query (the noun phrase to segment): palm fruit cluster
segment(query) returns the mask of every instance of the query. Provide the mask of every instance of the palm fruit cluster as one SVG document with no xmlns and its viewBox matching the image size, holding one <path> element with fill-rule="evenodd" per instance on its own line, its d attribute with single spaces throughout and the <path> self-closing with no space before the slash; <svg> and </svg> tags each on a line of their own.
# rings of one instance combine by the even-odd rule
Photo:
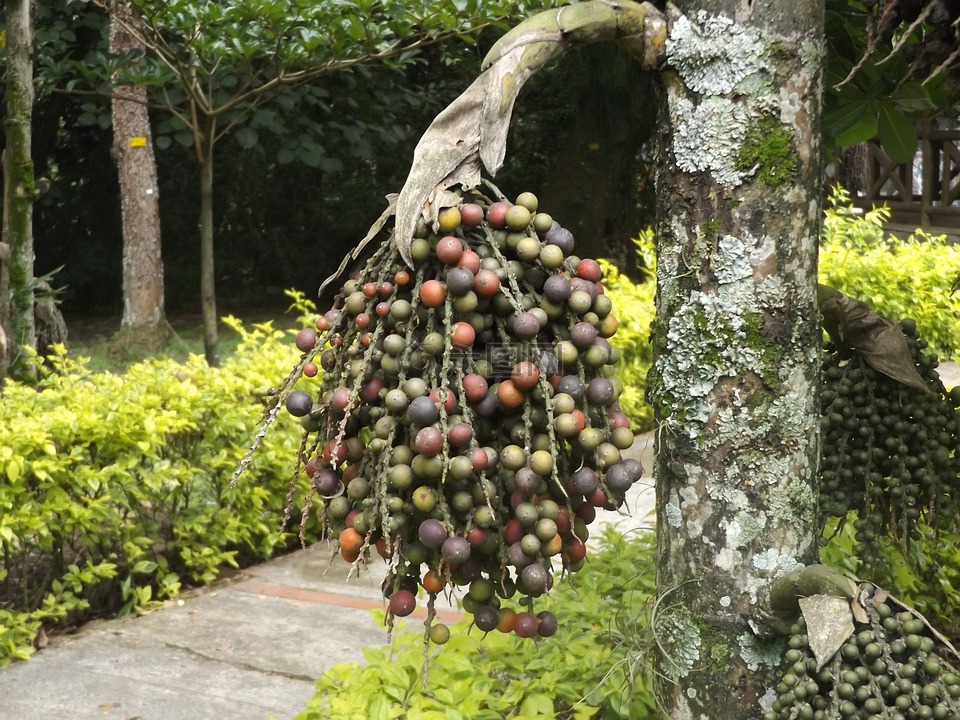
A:
<svg viewBox="0 0 960 720">
<path fill-rule="evenodd" d="M 616 401 L 623 388 L 613 375 L 618 352 L 609 342 L 617 327 L 596 261 L 573 255 L 573 235 L 542 211 L 533 193 L 522 193 L 514 203 L 473 193 L 442 209 L 433 228 L 421 222 L 409 249 L 414 266 L 408 267 L 391 235 L 358 273 L 344 283 L 333 308 L 297 336 L 302 375 L 319 377 L 319 390 L 296 389 L 285 396 L 285 408 L 303 424 L 300 466 L 311 480 L 313 497 L 322 499 L 321 518 L 328 536 L 337 539 L 341 556 L 359 568 L 376 551 L 388 562 L 384 584 L 388 626 L 426 601 L 428 637 L 445 642 L 448 629 L 432 622 L 435 597 L 459 585 L 463 603 L 479 630 L 513 632 L 523 637 L 552 635 L 558 623 L 550 611 L 535 613 L 534 599 L 549 591 L 558 572 L 578 570 L 584 560 L 588 527 L 599 508 L 617 508 L 641 472 L 639 463 L 620 454 L 633 443 L 633 434 Z M 500 603 L 518 594 L 518 610 Z"/>
<path fill-rule="evenodd" d="M 832 657 L 821 664 L 811 650 L 806 625 L 802 618 L 793 626 L 785 655 L 785 670 L 776 689 L 777 698 L 763 720 L 835 720 L 845 718 L 868 720 L 946 720 L 960 717 L 960 679 L 956 667 L 958 656 L 945 640 L 934 633 L 920 616 L 881 593 L 862 604 L 868 621 L 860 623 Z M 862 583 L 869 593 L 873 587 Z"/>
<path fill-rule="evenodd" d="M 958 474 L 960 470 L 960 388 L 946 392 L 936 370 L 938 358 L 929 352 L 912 319 L 899 322 L 916 369 L 928 391 L 910 388 L 871 367 L 856 353 L 845 353 L 832 346 L 824 357 L 821 422 L 822 442 L 820 500 L 822 517 L 835 516 L 843 518 L 851 511 L 856 511 L 856 535 L 867 569 L 878 558 L 878 538 L 888 535 L 908 542 L 920 517 L 933 526 L 956 517 L 958 506 Z"/>
</svg>

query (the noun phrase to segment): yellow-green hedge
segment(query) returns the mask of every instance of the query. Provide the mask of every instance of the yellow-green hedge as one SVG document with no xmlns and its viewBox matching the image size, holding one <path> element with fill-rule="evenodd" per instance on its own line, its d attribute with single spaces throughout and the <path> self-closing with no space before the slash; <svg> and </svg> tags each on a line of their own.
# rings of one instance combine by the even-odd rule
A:
<svg viewBox="0 0 960 720">
<path fill-rule="evenodd" d="M 195 585 L 211 582 L 225 566 L 243 565 L 269 556 L 280 547 L 292 545 L 292 535 L 279 533 L 299 437 L 297 430 L 270 433 L 235 490 L 229 488 L 233 473 L 251 440 L 264 404 L 264 390 L 285 376 L 298 356 L 290 336 L 265 325 L 248 330 L 232 320 L 243 339 L 238 351 L 218 369 L 208 367 L 199 356 L 181 364 L 171 360 L 150 360 L 133 365 L 123 374 L 91 373 L 83 361 L 63 354 L 53 360 L 37 389 L 9 382 L 0 393 L 0 665 L 30 656 L 39 627 L 140 610 L 177 593 L 183 583 Z M 294 426 L 284 412 L 280 422 Z"/>
</svg>

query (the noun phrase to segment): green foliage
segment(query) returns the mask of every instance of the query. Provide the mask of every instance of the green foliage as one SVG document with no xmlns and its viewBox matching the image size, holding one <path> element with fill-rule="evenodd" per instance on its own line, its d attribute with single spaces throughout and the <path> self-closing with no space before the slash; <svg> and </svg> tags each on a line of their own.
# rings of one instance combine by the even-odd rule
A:
<svg viewBox="0 0 960 720">
<path fill-rule="evenodd" d="M 648 611 L 654 596 L 654 536 L 647 532 L 627 539 L 609 530 L 583 570 L 556 586 L 544 608 L 556 611 L 561 626 L 555 636 L 537 641 L 493 632 L 483 637 L 464 620 L 453 631 L 447 644 L 430 649 L 425 691 L 422 687 L 425 654 L 421 634 L 401 632 L 390 647 L 364 650 L 367 666 L 339 663 L 317 681 L 317 694 L 296 720 L 363 720 L 367 718 L 400 718 L 427 720 L 568 718 L 572 720 L 628 718 L 638 720 L 655 716 L 651 680 L 642 670 L 648 635 Z"/>
<path fill-rule="evenodd" d="M 90 372 L 85 361 L 62 354 L 54 359 L 36 388 L 7 384 L 0 410 L 0 664 L 30 655 L 32 637 L 40 626 L 80 621 L 96 615 L 136 613 L 178 593 L 182 584 L 201 585 L 215 580 L 223 568 L 250 564 L 296 542 L 292 535 L 280 532 L 298 433 L 272 432 L 236 489 L 230 480 L 252 438 L 251 431 L 263 409 L 264 390 L 289 370 L 297 355 L 288 334 L 261 324 L 248 331 L 236 319 L 226 319 L 243 337 L 237 352 L 219 369 L 211 369 L 196 355 L 184 363 L 158 358 L 133 365 L 122 375 Z"/>
<path fill-rule="evenodd" d="M 826 212 L 821 238 L 819 282 L 834 287 L 845 295 L 862 300 L 878 315 L 894 319 L 913 318 L 932 351 L 942 356 L 953 357 L 960 349 L 960 295 L 950 295 L 950 288 L 960 269 L 960 248 L 947 242 L 945 236 L 932 236 L 918 230 L 905 239 L 890 236 L 883 228 L 890 215 L 886 208 L 878 208 L 861 214 L 850 205 L 848 193 L 836 187 Z"/>
<path fill-rule="evenodd" d="M 652 349 L 649 339 L 651 323 L 655 313 L 654 300 L 656 285 L 655 277 L 651 271 L 643 282 L 635 283 L 612 263 L 600 260 L 604 274 L 604 285 L 612 303 L 612 311 L 619 323 L 616 334 L 611 338 L 611 343 L 622 355 L 617 367 L 617 376 L 623 384 L 624 390 L 619 400 L 622 411 L 630 418 L 635 430 L 649 430 L 652 426 L 653 410 L 645 401 L 646 376 L 652 362 Z M 633 241 L 644 268 L 655 268 L 653 232 L 649 229 L 644 231 Z"/>
</svg>

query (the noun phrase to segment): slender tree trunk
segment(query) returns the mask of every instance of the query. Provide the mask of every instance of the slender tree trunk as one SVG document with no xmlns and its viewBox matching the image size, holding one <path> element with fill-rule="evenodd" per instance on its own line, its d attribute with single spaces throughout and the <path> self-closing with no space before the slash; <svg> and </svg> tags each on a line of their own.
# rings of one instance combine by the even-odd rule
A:
<svg viewBox="0 0 960 720">
<path fill-rule="evenodd" d="M 148 351 L 161 347 L 171 333 L 164 311 L 164 283 L 161 243 L 157 175 L 146 99 L 146 87 L 117 86 L 112 104 L 112 118 L 114 134 L 114 148 L 120 182 L 124 245 L 123 256 L 123 289 L 124 309 L 121 327 L 123 342 L 132 342 Z M 110 52 L 116 54 L 143 50 L 142 44 L 124 28 L 123 22 L 130 23 L 136 20 L 128 8 L 118 4 L 111 19 Z"/>
<path fill-rule="evenodd" d="M 216 305 L 213 218 L 213 145 L 210 141 L 200 165 L 201 199 L 200 222 L 200 249 L 201 299 L 204 349 L 207 362 L 212 366 L 219 366 L 218 339 L 218 319 Z"/>
<path fill-rule="evenodd" d="M 28 382 L 36 379 L 36 364 L 33 356 L 28 350 L 35 348 L 33 269 L 34 257 L 32 223 L 35 181 L 31 150 L 31 130 L 34 95 L 32 72 L 32 27 L 29 0 L 8 0 L 6 7 L 7 32 L 6 147 L 4 154 L 4 241 L 9 244 L 10 258 L 8 269 L 11 295 L 10 306 L 10 333 L 7 339 L 10 356 L 10 375 Z"/>
<path fill-rule="evenodd" d="M 658 640 L 659 695 L 662 717 L 671 719 L 754 720 L 773 702 L 774 671 L 782 650 L 782 638 L 767 636 L 762 610 L 773 580 L 816 559 L 815 483 L 818 453 L 817 395 L 820 329 L 815 301 L 818 226 L 820 222 L 820 124 L 823 0 L 685 0 L 676 4 L 689 15 L 672 17 L 667 48 L 658 190 L 658 285 L 654 343 L 655 360 L 648 391 L 659 424 L 657 458 L 658 603 L 654 625 Z"/>
</svg>

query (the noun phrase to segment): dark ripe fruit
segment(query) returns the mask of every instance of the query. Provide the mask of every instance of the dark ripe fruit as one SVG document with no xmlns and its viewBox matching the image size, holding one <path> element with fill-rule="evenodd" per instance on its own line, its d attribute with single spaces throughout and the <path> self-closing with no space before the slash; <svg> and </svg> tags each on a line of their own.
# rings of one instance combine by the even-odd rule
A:
<svg viewBox="0 0 960 720">
<path fill-rule="evenodd" d="M 463 296 L 473 289 L 475 281 L 475 275 L 471 270 L 465 267 L 457 267 L 449 269 L 446 278 L 447 287 L 452 296 L 457 297 Z"/>
<path fill-rule="evenodd" d="M 443 436 L 440 430 L 432 426 L 427 426 L 419 430 L 414 441 L 414 449 L 421 455 L 428 457 L 434 457 L 442 450 L 443 444 Z"/>
<path fill-rule="evenodd" d="M 634 482 L 636 481 L 642 476 L 643 470 L 641 463 L 636 458 L 628 458 L 623 460 L 621 464 L 628 469 Z"/>
<path fill-rule="evenodd" d="M 318 365 L 312 362 L 309 362 L 304 365 L 303 370 L 303 375 L 310 378 L 314 377 L 318 374 L 319 370 Z"/>
<path fill-rule="evenodd" d="M 452 577 L 454 581 L 457 585 L 468 585 L 478 579 L 482 576 L 482 568 L 479 562 L 475 559 L 470 557 L 457 566 L 453 568 Z"/>
<path fill-rule="evenodd" d="M 525 496 L 530 496 L 538 492 L 543 481 L 543 478 L 528 467 L 524 467 L 519 469 L 516 473 L 514 481 L 518 492 Z"/>
<path fill-rule="evenodd" d="M 513 543 L 515 544 L 510 545 L 507 551 L 507 558 L 509 563 L 519 569 L 525 568 L 533 562 L 533 559 L 525 553 L 520 542 Z"/>
<path fill-rule="evenodd" d="M 487 269 L 481 269 L 475 273 L 475 279 L 473 288 L 477 295 L 482 298 L 488 298 L 492 297 L 498 293 L 500 289 L 500 279 L 494 271 Z"/>
<path fill-rule="evenodd" d="M 460 208 L 460 221 L 462 225 L 471 228 L 478 226 L 484 220 L 484 210 L 482 206 L 474 203 L 465 203 Z"/>
<path fill-rule="evenodd" d="M 591 297 L 591 304 L 598 296 L 599 292 L 599 288 L 598 284 L 586 280 L 577 276 L 570 279 L 571 289 L 571 294 L 582 291 Z"/>
<path fill-rule="evenodd" d="M 456 536 L 446 538 L 441 547 L 441 555 L 444 560 L 452 566 L 457 566 L 462 564 L 470 557 L 471 547 L 469 543 L 465 538 Z"/>
<path fill-rule="evenodd" d="M 373 403 L 378 399 L 380 391 L 384 386 L 383 380 L 378 377 L 374 376 L 364 383 L 359 394 L 361 400 L 368 404 Z"/>
<path fill-rule="evenodd" d="M 419 293 L 422 304 L 429 308 L 439 308 L 444 304 L 446 297 L 446 289 L 440 281 L 436 280 L 426 280 L 420 287 Z"/>
<path fill-rule="evenodd" d="M 476 447 L 470 450 L 469 456 L 473 465 L 473 469 L 477 472 L 480 472 L 486 469 L 490 462 L 489 456 L 483 448 Z"/>
<path fill-rule="evenodd" d="M 541 353 L 539 364 L 540 364 L 540 371 L 542 375 L 549 377 L 559 372 L 559 361 L 554 353 L 548 350 L 546 350 Z"/>
<path fill-rule="evenodd" d="M 532 637 L 537 634 L 539 622 L 534 614 L 527 612 L 516 613 L 514 620 L 514 631 L 519 637 L 526 638 Z"/>
<path fill-rule="evenodd" d="M 459 349 L 466 349 L 472 347 L 476 339 L 476 333 L 473 327 L 467 322 L 460 321 L 454 324 L 451 336 L 451 342 L 453 347 Z"/>
<path fill-rule="evenodd" d="M 307 415 L 311 410 L 313 406 L 313 400 L 310 394 L 302 390 L 295 390 L 288 395 L 285 402 L 285 407 L 290 414 L 295 417 L 302 417 Z"/>
<path fill-rule="evenodd" d="M 574 243 L 574 238 L 571 232 L 554 221 L 549 230 L 545 233 L 543 238 L 546 243 L 550 245 L 555 245 L 561 248 L 565 255 L 569 255 L 573 251 Z"/>
<path fill-rule="evenodd" d="M 464 423 L 457 423 L 449 427 L 448 434 L 448 441 L 452 447 L 461 447 L 467 445 L 473 438 L 473 430 L 471 426 Z"/>
<path fill-rule="evenodd" d="M 329 468 L 324 468 L 317 473 L 314 479 L 314 485 L 318 494 L 325 497 L 331 496 L 339 490 L 340 480 L 335 471 Z"/>
<path fill-rule="evenodd" d="M 470 270 L 475 276 L 480 269 L 481 260 L 478 254 L 472 250 L 468 249 L 463 252 L 457 266 L 463 268 Z"/>
<path fill-rule="evenodd" d="M 500 619 L 498 610 L 490 605 L 482 605 L 477 607 L 474 613 L 474 623 L 478 629 L 484 632 L 490 632 L 497 628 Z"/>
<path fill-rule="evenodd" d="M 457 237 L 451 236 L 445 236 L 438 240 L 435 252 L 439 260 L 447 265 L 455 265 L 461 258 L 463 251 L 463 247 L 461 242 Z"/>
<path fill-rule="evenodd" d="M 486 219 L 490 226 L 496 229 L 504 229 L 506 226 L 506 216 L 511 206 L 508 202 L 499 201 L 491 204 L 486 211 Z"/>
<path fill-rule="evenodd" d="M 512 325 L 513 334 L 520 339 L 532 339 L 537 336 L 541 328 L 541 324 L 536 315 L 530 312 L 524 312 L 517 315 L 514 319 Z"/>
<path fill-rule="evenodd" d="M 586 554 L 586 547 L 584 543 L 578 539 L 574 538 L 569 543 L 567 552 L 570 561 L 575 563 L 584 558 Z"/>
<path fill-rule="evenodd" d="M 588 385 L 586 391 L 586 397 L 589 404 L 596 406 L 608 406 L 614 401 L 615 392 L 613 384 L 609 379 L 602 377 L 598 377 L 591 380 Z"/>
<path fill-rule="evenodd" d="M 399 589 L 390 596 L 389 603 L 389 609 L 392 614 L 398 617 L 405 617 L 411 614 L 416 607 L 416 599 L 413 593 L 405 589 Z"/>
<path fill-rule="evenodd" d="M 489 536 L 489 532 L 485 529 L 478 527 L 473 527 L 467 534 L 466 538 L 471 547 L 479 548 L 486 542 Z"/>
<path fill-rule="evenodd" d="M 511 380 L 518 389 L 525 392 L 532 389 L 537 385 L 540 375 L 540 371 L 534 363 L 529 361 L 522 361 L 516 364 L 511 372 Z"/>
<path fill-rule="evenodd" d="M 544 284 L 543 293 L 550 300 L 556 302 L 564 302 L 569 298 L 571 291 L 570 281 L 563 275 L 556 274 L 547 278 Z"/>
<path fill-rule="evenodd" d="M 573 473 L 571 477 L 571 484 L 576 491 L 586 496 L 590 495 L 598 489 L 599 483 L 597 475 L 595 471 L 588 467 L 582 467 Z"/>
<path fill-rule="evenodd" d="M 511 518 L 506 524 L 504 528 L 504 542 L 508 545 L 512 545 L 519 542 L 525 533 L 523 526 L 517 518 Z"/>
<path fill-rule="evenodd" d="M 605 475 L 605 481 L 610 491 L 621 496 L 628 491 L 635 481 L 631 470 L 623 463 L 617 463 L 607 469 Z"/>
<path fill-rule="evenodd" d="M 527 590 L 529 595 L 537 597 L 547 591 L 549 580 L 549 573 L 544 567 L 537 563 L 532 563 L 522 569 L 520 576 L 524 586 Z"/>
<path fill-rule="evenodd" d="M 489 388 L 488 384 L 485 378 L 480 375 L 472 373 L 464 376 L 463 383 L 464 394 L 467 400 L 472 403 L 476 403 L 484 399 L 487 395 Z"/>
<path fill-rule="evenodd" d="M 601 489 L 599 488 L 586 498 L 589 503 L 595 507 L 605 508 L 610 506 L 611 502 L 609 496 Z"/>
<path fill-rule="evenodd" d="M 418 536 L 423 545 L 429 548 L 440 548 L 448 537 L 448 533 L 441 522 L 432 518 L 422 521 L 418 528 Z"/>
<path fill-rule="evenodd" d="M 558 624 L 557 619 L 554 613 L 545 610 L 540 612 L 536 616 L 539 622 L 538 629 L 538 634 L 543 637 L 550 637 L 555 634 L 558 628 Z"/>
<path fill-rule="evenodd" d="M 598 331 L 594 326 L 587 322 L 579 322 L 574 325 L 570 332 L 570 341 L 580 350 L 584 350 L 590 347 L 598 337 Z"/>
<path fill-rule="evenodd" d="M 582 399 L 584 389 L 582 380 L 577 375 L 563 375 L 557 385 L 556 390 L 558 394 L 562 393 L 568 395 L 578 402 Z"/>
<path fill-rule="evenodd" d="M 426 395 L 412 398 L 407 408 L 406 416 L 409 421 L 419 426 L 427 426 L 432 424 L 438 420 L 439 414 L 438 403 Z"/>
<path fill-rule="evenodd" d="M 485 418 L 491 418 L 496 416 L 499 410 L 499 402 L 497 393 L 489 392 L 485 397 L 474 405 L 474 412 L 479 416 Z"/>
<path fill-rule="evenodd" d="M 296 347 L 303 352 L 313 349 L 317 341 L 317 332 L 312 328 L 304 328 L 297 333 L 295 340 Z"/>
<path fill-rule="evenodd" d="M 375 314 L 379 317 L 383 318 L 388 316 L 390 312 L 391 307 L 389 302 L 379 302 L 375 307 Z"/>
<path fill-rule="evenodd" d="M 602 277 L 602 271 L 598 261 L 591 259 L 583 259 L 578 264 L 576 270 L 577 276 L 591 282 L 599 282 Z"/>
</svg>

